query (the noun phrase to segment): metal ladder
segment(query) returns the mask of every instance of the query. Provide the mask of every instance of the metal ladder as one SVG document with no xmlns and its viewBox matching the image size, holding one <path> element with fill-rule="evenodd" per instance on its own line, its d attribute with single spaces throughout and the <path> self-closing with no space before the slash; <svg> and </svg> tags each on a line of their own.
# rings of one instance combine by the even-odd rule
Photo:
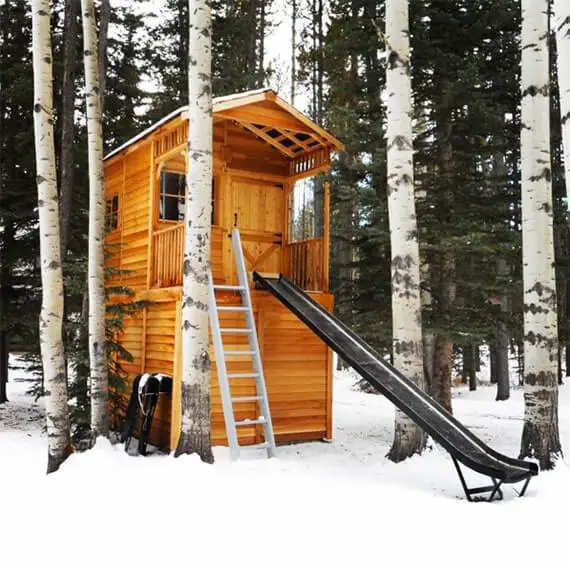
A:
<svg viewBox="0 0 570 568">
<path fill-rule="evenodd" d="M 214 285 L 211 271 L 209 277 L 209 312 L 217 369 L 218 380 L 221 394 L 226 431 L 232 460 L 237 460 L 240 456 L 240 449 L 266 449 L 268 457 L 275 457 L 275 442 L 261 358 L 247 276 L 245 261 L 238 228 L 233 228 L 231 237 L 239 285 Z M 254 445 L 240 446 L 236 428 L 262 424 L 264 433 L 264 443 Z M 232 397 L 230 381 L 254 378 L 256 383 L 256 396 Z M 227 374 L 226 356 L 251 357 L 253 372 Z M 242 312 L 245 316 L 246 328 L 220 328 L 219 313 L 223 311 Z M 260 414 L 257 418 L 235 421 L 234 404 L 258 402 Z M 223 340 L 224 333 L 235 334 L 248 334 L 249 350 L 225 350 Z M 231 291 L 240 293 L 242 302 L 240 306 L 218 306 L 216 300 L 216 291 Z"/>
</svg>

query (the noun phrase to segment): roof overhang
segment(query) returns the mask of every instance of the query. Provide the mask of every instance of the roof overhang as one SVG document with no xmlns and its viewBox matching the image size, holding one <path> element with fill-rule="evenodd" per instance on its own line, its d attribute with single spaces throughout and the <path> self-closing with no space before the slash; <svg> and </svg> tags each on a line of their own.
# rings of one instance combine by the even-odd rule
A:
<svg viewBox="0 0 570 568">
<path fill-rule="evenodd" d="M 290 159 L 296 159 L 323 149 L 342 151 L 345 145 L 297 109 L 282 99 L 271 89 L 266 88 L 220 97 L 213 98 L 213 119 L 215 123 L 226 120 L 231 121 L 278 150 Z M 105 160 L 115 156 L 145 138 L 164 125 L 178 117 L 188 117 L 188 106 L 177 109 L 105 156 Z"/>
</svg>

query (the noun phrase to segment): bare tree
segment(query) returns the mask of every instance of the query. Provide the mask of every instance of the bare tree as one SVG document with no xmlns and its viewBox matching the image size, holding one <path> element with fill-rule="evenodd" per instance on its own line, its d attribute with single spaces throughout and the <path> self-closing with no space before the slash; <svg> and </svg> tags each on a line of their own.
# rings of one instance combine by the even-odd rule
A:
<svg viewBox="0 0 570 568">
<path fill-rule="evenodd" d="M 421 321 L 420 262 L 414 191 L 412 116 L 408 0 L 386 0 L 387 79 L 387 120 L 388 204 L 392 254 L 391 265 L 393 339 L 393 359 L 395 367 L 416 384 L 424 389 L 423 356 Z M 425 445 L 425 434 L 407 415 L 396 409 L 394 442 L 387 456 L 394 461 L 400 461 L 422 451 Z"/>
<path fill-rule="evenodd" d="M 537 458 L 542 469 L 550 469 L 561 452 L 558 424 L 557 339 L 557 309 L 554 261 L 549 114 L 549 58 L 548 35 L 549 0 L 522 0 L 521 147 L 524 320 L 524 354 L 525 416 L 521 444 L 521 457 Z"/>
<path fill-rule="evenodd" d="M 48 473 L 56 471 L 67 456 L 70 450 L 69 421 L 64 353 L 62 337 L 63 301 L 63 287 L 60 246 L 58 203 L 53 125 L 52 58 L 50 31 L 50 0 L 32 0 L 32 38 L 34 81 L 34 120 L 38 199 L 42 292 L 42 304 L 39 326 L 45 393 L 48 442 Z"/>
<path fill-rule="evenodd" d="M 109 428 L 108 401 L 108 377 L 105 329 L 104 243 L 105 233 L 105 201 L 103 179 L 103 147 L 99 74 L 96 26 L 94 4 L 94 0 L 81 0 L 83 25 L 87 125 L 88 135 L 89 189 L 88 287 L 89 293 L 89 343 L 90 365 L 91 415 L 91 428 L 93 439 L 99 436 L 108 436 Z"/>
<path fill-rule="evenodd" d="M 211 55 L 211 39 L 212 25 L 210 0 L 189 0 L 190 28 L 189 55 L 189 110 L 190 118 L 187 157 L 187 186 L 185 212 L 185 244 L 183 270 L 182 337 L 183 361 L 182 400 L 182 425 L 176 456 L 196 452 L 204 462 L 213 463 L 210 433 L 210 379 L 208 299 L 208 286 L 210 266 L 211 230 L 212 128 Z"/>
</svg>

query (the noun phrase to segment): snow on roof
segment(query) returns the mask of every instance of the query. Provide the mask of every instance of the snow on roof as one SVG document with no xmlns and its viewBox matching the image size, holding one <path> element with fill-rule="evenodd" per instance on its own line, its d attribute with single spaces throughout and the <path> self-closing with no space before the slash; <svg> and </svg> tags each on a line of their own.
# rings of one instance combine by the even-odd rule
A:
<svg viewBox="0 0 570 568">
<path fill-rule="evenodd" d="M 104 157 L 104 161 L 119 153 L 129 146 L 145 137 L 159 127 L 188 110 L 188 105 L 185 105 L 167 115 L 121 145 L 113 150 Z M 272 89 L 267 87 L 213 98 L 213 106 L 225 102 L 236 100 L 254 95 L 272 91 Z"/>
<path fill-rule="evenodd" d="M 257 89 L 243 92 L 241 92 L 232 94 L 218 97 L 214 97 L 213 101 L 213 105 L 234 100 L 238 100 L 238 99 L 268 92 L 273 91 L 273 89 L 266 87 Z"/>
</svg>

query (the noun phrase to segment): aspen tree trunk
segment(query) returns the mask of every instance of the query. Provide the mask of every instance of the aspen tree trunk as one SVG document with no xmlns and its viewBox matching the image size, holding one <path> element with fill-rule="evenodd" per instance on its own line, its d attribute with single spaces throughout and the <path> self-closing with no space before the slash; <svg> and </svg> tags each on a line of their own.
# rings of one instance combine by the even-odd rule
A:
<svg viewBox="0 0 570 568">
<path fill-rule="evenodd" d="M 204 462 L 210 463 L 214 461 L 210 436 L 210 369 L 209 346 L 208 289 L 211 239 L 212 122 L 211 65 L 211 6 L 209 0 L 189 0 L 190 30 L 189 57 L 189 111 L 190 117 L 187 158 L 187 187 L 185 213 L 186 228 L 183 273 L 182 336 L 183 359 L 181 432 L 175 456 L 196 452 Z"/>
<path fill-rule="evenodd" d="M 557 62 L 561 117 L 566 189 L 568 200 L 568 206 L 570 209 L 570 4 L 569 0 L 554 0 L 554 24 L 556 37 L 557 53 Z"/>
<path fill-rule="evenodd" d="M 524 382 L 525 414 L 520 456 L 536 458 L 542 470 L 552 468 L 561 451 L 558 426 L 557 343 L 557 309 L 554 262 L 549 115 L 549 71 L 548 26 L 549 0 L 522 0 L 522 51 L 521 80 L 522 96 L 521 119 L 522 225 L 523 249 L 524 327 Z"/>
<path fill-rule="evenodd" d="M 50 0 L 32 0 L 32 27 L 34 83 L 34 120 L 38 199 L 42 291 L 42 303 L 39 326 L 45 393 L 48 442 L 48 473 L 56 471 L 67 456 L 70 450 L 69 422 L 64 354 L 62 336 L 63 300 L 63 287 L 61 262 L 56 171 L 53 124 L 52 75 L 52 59 L 50 29 Z"/>
<path fill-rule="evenodd" d="M 388 47 L 387 76 L 387 118 L 388 202 L 391 242 L 392 313 L 393 327 L 393 358 L 395 367 L 421 388 L 425 388 L 423 368 L 423 352 L 421 326 L 420 265 L 418 234 L 415 209 L 413 159 L 412 117 L 408 0 L 388 0 L 386 4 L 386 35 Z M 422 451 L 426 442 L 425 433 L 406 415 L 396 408 L 394 441 L 388 455 L 389 459 L 398 462 Z"/>
<path fill-rule="evenodd" d="M 107 353 L 105 331 L 104 241 L 105 235 L 105 202 L 103 178 L 103 148 L 99 75 L 96 22 L 93 0 L 81 0 L 83 24 L 83 31 L 88 141 L 89 183 L 89 235 L 88 244 L 89 340 L 91 407 L 91 434 L 94 441 L 97 436 L 109 436 Z"/>
</svg>

